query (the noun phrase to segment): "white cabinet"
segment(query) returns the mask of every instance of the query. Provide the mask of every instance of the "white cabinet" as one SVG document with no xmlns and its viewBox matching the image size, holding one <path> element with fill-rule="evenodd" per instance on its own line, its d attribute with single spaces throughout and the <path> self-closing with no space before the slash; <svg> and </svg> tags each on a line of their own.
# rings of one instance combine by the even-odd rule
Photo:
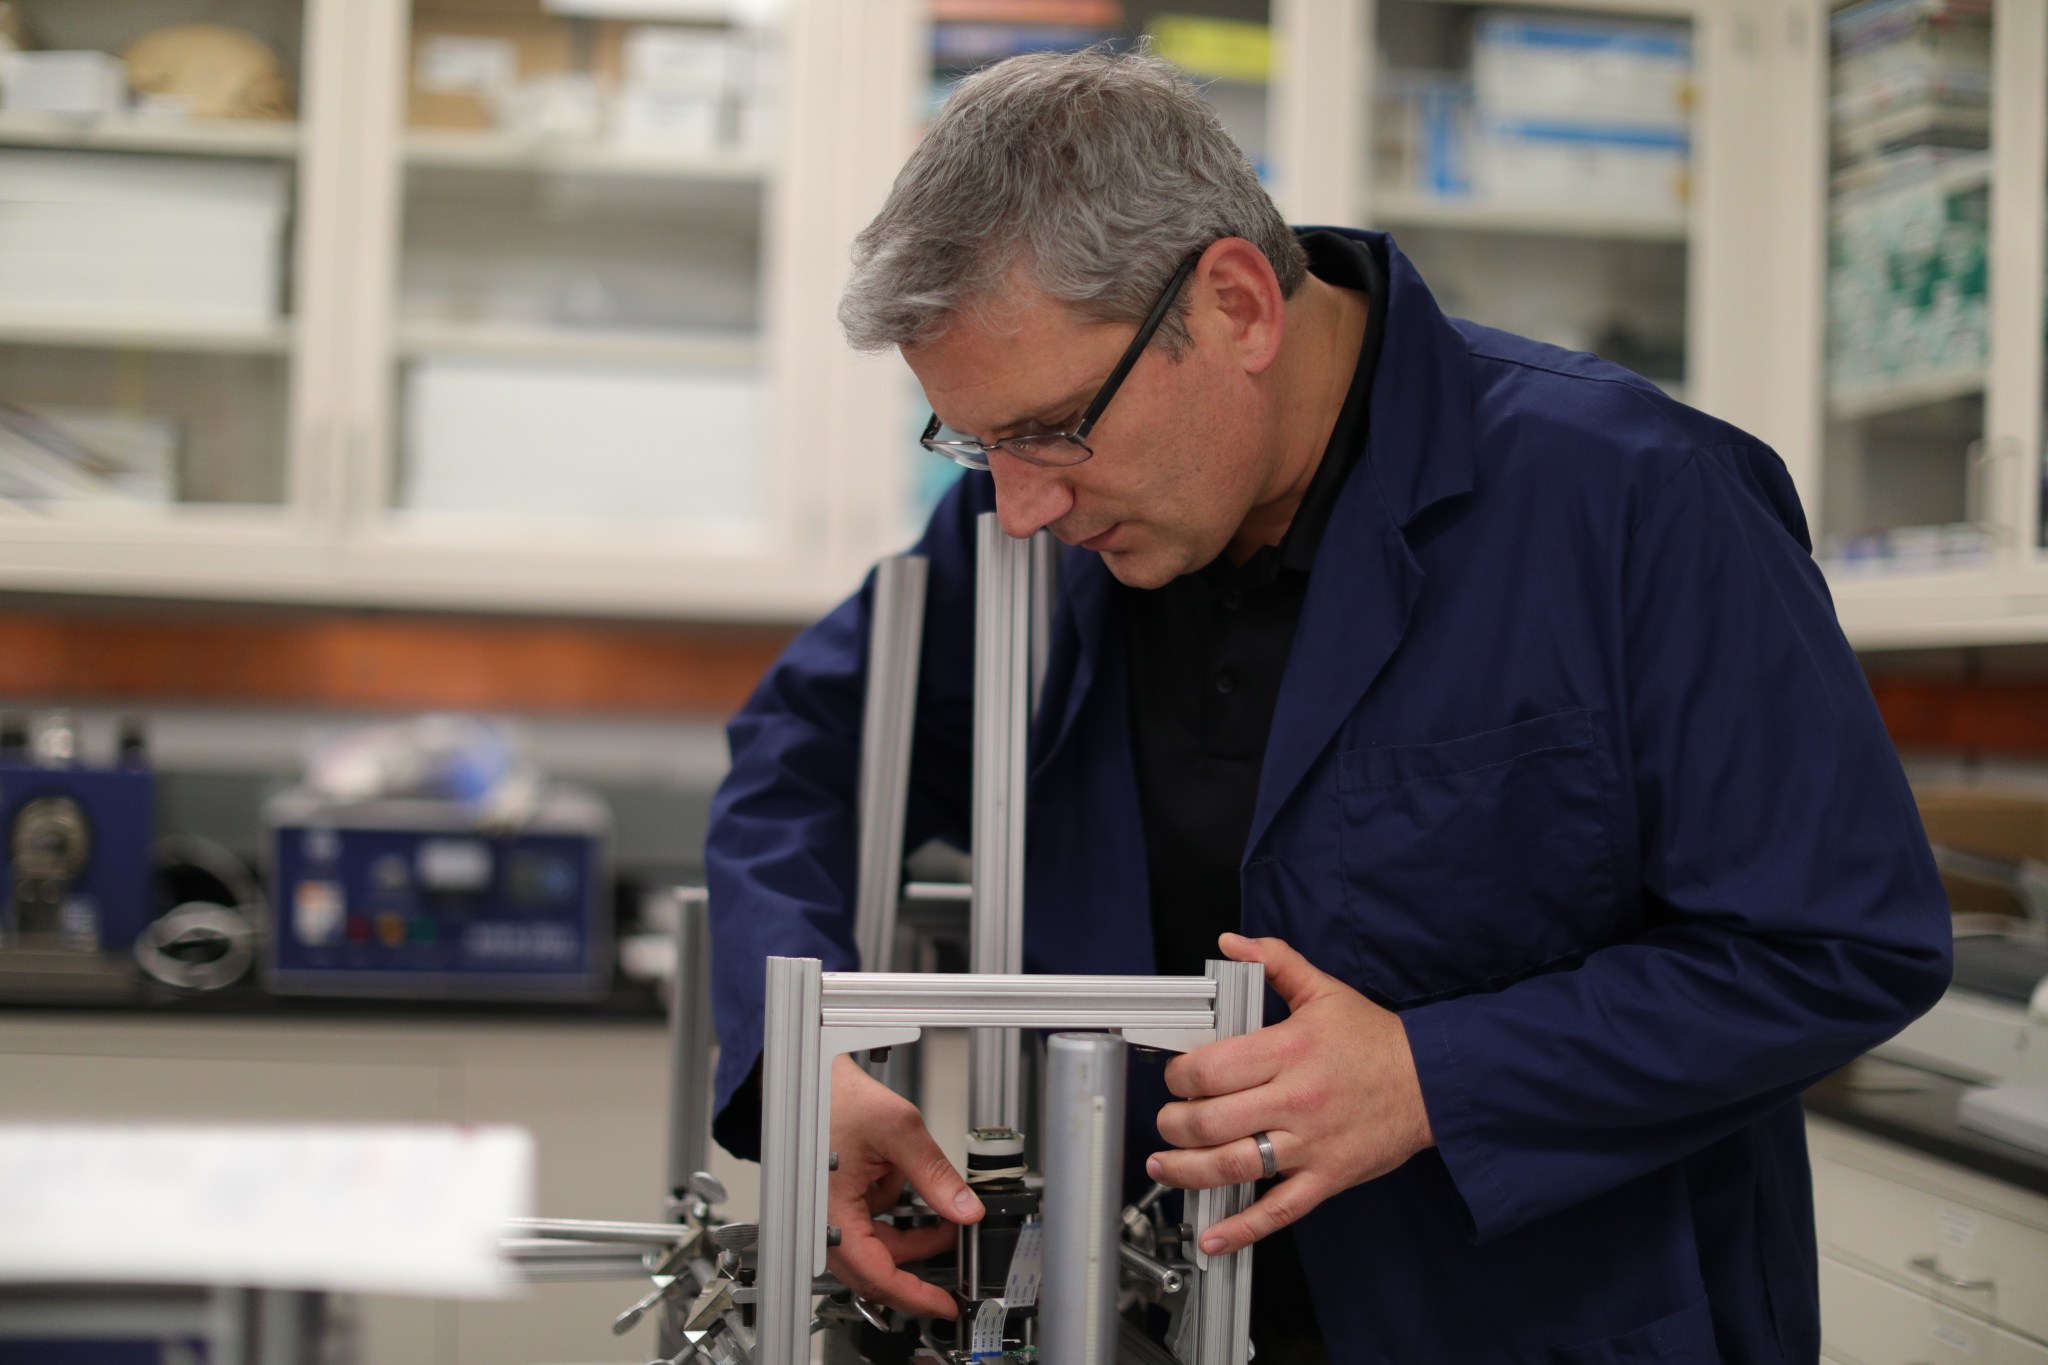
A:
<svg viewBox="0 0 2048 1365">
<path fill-rule="evenodd" d="M 659 1024 L 328 1021 L 12 1014 L 0 1018 L 0 1123 L 39 1120 L 335 1123 L 384 1122 L 515 1124 L 534 1133 L 538 1208 L 540 1216 L 641 1221 L 660 1216 L 669 1106 L 667 1029 Z M 522 1362 L 647 1360 L 654 1341 L 651 1322 L 622 1339 L 609 1333 L 610 1320 L 640 1295 L 642 1286 L 620 1283 L 541 1284 L 502 1302 L 462 1302 L 390 1296 L 350 1299 L 358 1360 L 429 1365 L 518 1365 Z M 749 1218 L 758 1206 L 756 1170 L 714 1150 L 714 1170 L 732 1193 L 731 1216 Z"/>
<path fill-rule="evenodd" d="M 0 290 L 0 401 L 56 420 L 58 447 L 99 450 L 83 473 L 43 450 L 44 487 L 0 487 L 0 589 L 801 620 L 846 592 L 873 557 L 901 545 L 946 470 L 914 447 L 922 403 L 898 360 L 849 354 L 833 316 L 851 238 L 880 202 L 971 28 L 948 0 L 706 0 L 669 23 L 621 0 L 241 0 L 231 17 L 273 50 L 293 92 L 288 119 L 0 117 L 0 234 L 13 158 L 56 158 L 231 200 L 209 168 L 240 180 L 245 234 L 275 221 L 277 251 L 235 256 L 272 283 L 270 311 L 209 318 L 87 308 L 107 290 L 73 289 L 56 311 Z M 1778 447 L 1798 480 L 1852 640 L 1862 647 L 2048 638 L 2048 558 L 2041 529 L 2044 245 L 2048 220 L 2048 0 L 1946 0 L 1988 12 L 1980 83 L 1944 115 L 1979 120 L 1986 150 L 1889 202 L 1830 167 L 1889 128 L 1856 103 L 1856 52 L 1830 42 L 1837 0 L 1125 0 L 1098 8 L 1194 68 L 1292 220 L 1391 228 L 1454 313 L 1605 352 Z M 1983 258 L 1956 345 L 1871 332 L 1870 261 L 1928 229 L 1933 212 Z M 195 0 L 25 0 L 45 43 L 119 51 L 151 28 L 227 10 Z M 1577 67 L 1549 60 L 1519 34 L 1577 35 Z M 0 479 L 23 476 L 22 436 L 0 425 Z M 168 236 L 191 278 L 220 263 Z"/>
<path fill-rule="evenodd" d="M 1856 1365 L 1914 1365 L 1918 1362 L 2048 1362 L 2048 1199 L 1986 1178 L 1817 1118 L 1808 1124 L 1820 1258 L 1824 1349 L 1830 1357 Z"/>
</svg>

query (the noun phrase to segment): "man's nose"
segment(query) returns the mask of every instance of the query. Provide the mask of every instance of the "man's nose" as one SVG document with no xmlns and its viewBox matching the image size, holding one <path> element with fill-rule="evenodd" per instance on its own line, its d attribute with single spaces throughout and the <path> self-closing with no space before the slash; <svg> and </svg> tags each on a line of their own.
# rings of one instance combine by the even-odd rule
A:
<svg viewBox="0 0 2048 1365">
<path fill-rule="evenodd" d="M 998 449 L 989 462 L 996 486 L 998 518 L 1005 533 L 1013 538 L 1023 539 L 1064 517 L 1072 508 L 1075 496 L 1065 471 L 1034 465 Z"/>
</svg>

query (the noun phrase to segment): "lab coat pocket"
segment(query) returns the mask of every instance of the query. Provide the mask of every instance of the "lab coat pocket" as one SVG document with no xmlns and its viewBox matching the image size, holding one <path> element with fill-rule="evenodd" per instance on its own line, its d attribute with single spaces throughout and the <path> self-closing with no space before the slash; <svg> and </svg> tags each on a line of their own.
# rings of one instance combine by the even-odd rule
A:
<svg viewBox="0 0 2048 1365">
<path fill-rule="evenodd" d="M 1588 951 L 1611 936 L 1617 912 L 1613 804 L 1614 768 L 1594 712 L 1575 708 L 1442 742 L 1361 748 L 1337 754 L 1346 907 L 1366 986 L 1396 1004 L 1415 1003 L 1511 980 Z"/>
<path fill-rule="evenodd" d="M 1713 1329 L 1711 1309 L 1704 1296 L 1680 1310 L 1638 1328 L 1600 1340 L 1549 1348 L 1535 1358 L 1543 1365 L 1721 1365 Z"/>
</svg>

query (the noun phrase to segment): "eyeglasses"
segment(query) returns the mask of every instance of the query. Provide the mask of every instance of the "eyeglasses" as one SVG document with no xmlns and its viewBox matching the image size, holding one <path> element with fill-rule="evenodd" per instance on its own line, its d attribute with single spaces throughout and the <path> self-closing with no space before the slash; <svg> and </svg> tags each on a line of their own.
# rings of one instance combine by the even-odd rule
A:
<svg viewBox="0 0 2048 1365">
<path fill-rule="evenodd" d="M 1125 351 L 1074 427 L 1069 431 L 1027 434 L 986 443 L 966 437 L 938 438 L 942 423 L 934 412 L 919 441 L 922 446 L 970 469 L 989 470 L 991 453 L 1000 449 L 1028 463 L 1044 467 L 1068 467 L 1086 461 L 1094 454 L 1086 439 L 1169 311 L 1183 284 L 1203 253 L 1197 250 L 1181 263 Z"/>
</svg>

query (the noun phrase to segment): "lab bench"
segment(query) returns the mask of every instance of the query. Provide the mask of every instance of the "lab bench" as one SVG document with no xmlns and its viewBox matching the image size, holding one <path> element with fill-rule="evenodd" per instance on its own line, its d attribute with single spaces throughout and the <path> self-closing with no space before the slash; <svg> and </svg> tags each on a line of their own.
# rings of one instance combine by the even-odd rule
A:
<svg viewBox="0 0 2048 1365">
<path fill-rule="evenodd" d="M 1843 1365 L 1943 1365 L 1948 1362 L 2048 1365 L 2048 1157 L 1971 1131 L 1955 1119 L 1964 1083 L 1934 1073 L 1867 1058 L 1824 1081 L 1805 1096 L 1819 1244 L 1824 1359 Z"/>
<path fill-rule="evenodd" d="M 652 997 L 604 1006 L 373 1005 L 338 1001 L 279 1001 L 254 998 L 193 1001 L 156 1009 L 0 1007 L 0 1121 L 45 1120 L 516 1124 L 535 1136 L 537 1215 L 641 1221 L 661 1216 L 669 1113 L 667 1025 Z M 355 1359 L 461 1365 L 651 1359 L 651 1327 L 614 1338 L 608 1325 L 643 1289 L 628 1283 L 539 1284 L 502 1303 L 366 1296 L 342 1303 L 354 1318 Z M 732 1192 L 731 1216 L 751 1219 L 759 1203 L 754 1170 L 715 1152 L 713 1169 Z"/>
</svg>

